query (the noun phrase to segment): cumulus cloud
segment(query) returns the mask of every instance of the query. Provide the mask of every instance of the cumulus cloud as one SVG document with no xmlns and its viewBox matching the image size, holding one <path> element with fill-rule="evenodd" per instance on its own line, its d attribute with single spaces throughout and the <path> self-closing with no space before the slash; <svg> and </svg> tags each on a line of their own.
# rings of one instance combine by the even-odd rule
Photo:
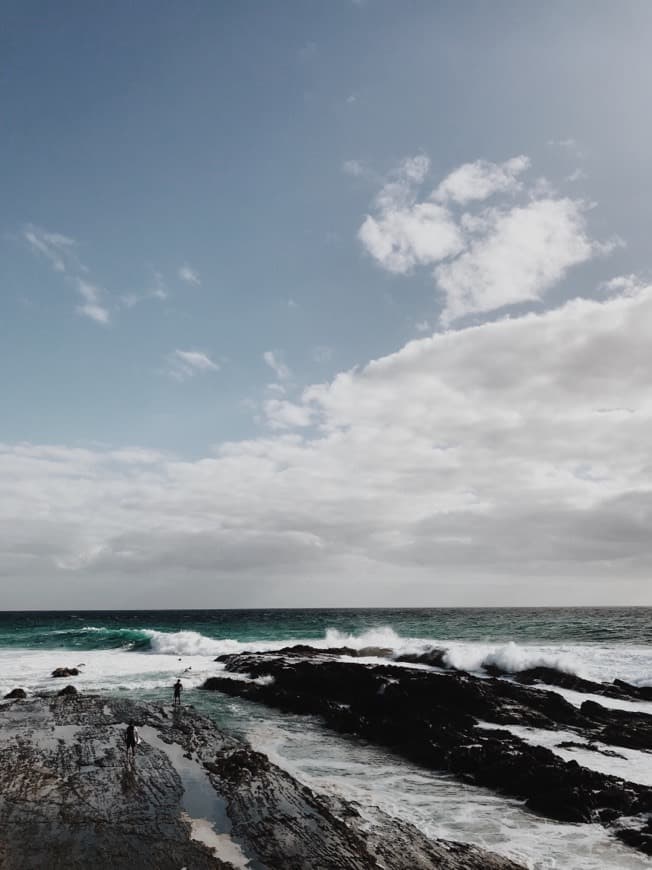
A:
<svg viewBox="0 0 652 870">
<path fill-rule="evenodd" d="M 566 198 L 536 200 L 523 207 L 515 207 L 505 211 L 492 211 L 486 215 L 482 232 L 477 240 L 472 240 L 464 253 L 450 263 L 438 266 L 435 271 L 437 283 L 445 291 L 447 301 L 442 317 L 445 323 L 470 312 L 486 312 L 514 303 L 536 300 L 550 287 L 559 281 L 570 267 L 589 259 L 595 250 L 587 234 L 583 203 Z"/>
<path fill-rule="evenodd" d="M 369 254 L 386 270 L 400 274 L 407 273 L 419 266 L 431 268 L 435 284 L 446 296 L 441 318 L 444 325 L 469 313 L 489 312 L 507 305 L 537 300 L 574 266 L 598 254 L 608 253 L 620 240 L 600 244 L 590 238 L 587 226 L 588 203 L 558 195 L 545 178 L 537 178 L 527 186 L 521 177 L 531 165 L 528 157 L 521 155 L 499 164 L 481 160 L 464 164 L 453 171 L 427 196 L 420 191 L 429 171 L 428 157 L 419 155 L 403 162 L 382 187 L 374 203 L 374 212 L 366 216 L 357 235 Z M 499 202 L 488 207 L 485 200 L 500 195 L 509 197 L 508 206 Z"/>
<path fill-rule="evenodd" d="M 1 571 L 14 579 L 6 588 L 5 606 L 114 606 L 118 604 L 176 606 L 181 576 L 186 606 L 243 605 L 254 599 L 262 605 L 383 603 L 387 604 L 650 603 L 652 496 L 651 400 L 649 386 L 649 328 L 652 321 L 652 287 L 629 283 L 604 301 L 575 300 L 557 309 L 414 339 L 397 352 L 306 389 L 294 403 L 278 397 L 264 407 L 270 428 L 260 437 L 222 444 L 204 458 L 184 460 L 134 448 L 121 452 L 23 444 L 0 446 Z"/>
<path fill-rule="evenodd" d="M 218 371 L 220 367 L 205 353 L 194 350 L 181 350 L 177 349 L 170 356 L 168 360 L 169 364 L 169 372 L 171 376 L 177 380 L 183 381 L 198 374 L 213 371 Z"/>
<path fill-rule="evenodd" d="M 518 178 L 530 165 L 530 160 L 522 154 L 501 164 L 497 164 L 484 160 L 464 164 L 449 174 L 439 185 L 433 193 L 433 198 L 442 201 L 451 201 L 463 205 L 476 200 L 483 200 L 498 192 L 515 192 L 523 188 Z"/>
<path fill-rule="evenodd" d="M 375 200 L 376 215 L 367 215 L 359 230 L 358 236 L 364 247 L 387 270 L 397 273 L 407 273 L 415 266 L 434 263 L 460 252 L 463 246 L 462 236 L 448 209 L 434 202 L 417 202 L 417 191 L 429 171 L 429 160 L 423 154 L 403 161 L 392 177 L 382 188 Z"/>
</svg>

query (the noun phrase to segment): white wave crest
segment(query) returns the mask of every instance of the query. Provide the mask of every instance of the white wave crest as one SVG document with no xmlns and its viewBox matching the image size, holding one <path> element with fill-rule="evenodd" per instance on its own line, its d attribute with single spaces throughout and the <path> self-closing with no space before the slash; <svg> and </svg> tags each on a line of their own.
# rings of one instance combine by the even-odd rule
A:
<svg viewBox="0 0 652 870">
<path fill-rule="evenodd" d="M 243 652 L 248 646 L 232 639 L 217 639 L 211 638 L 194 631 L 162 632 L 154 630 L 147 630 L 143 632 L 149 637 L 151 650 L 155 653 L 167 655 L 188 656 L 216 656 L 222 654 Z"/>
<path fill-rule="evenodd" d="M 456 645 L 448 649 L 444 657 L 445 663 L 456 670 L 480 671 L 487 666 L 497 667 L 506 672 L 513 673 L 537 667 L 546 667 L 570 674 L 577 674 L 581 666 L 576 656 L 551 650 L 543 651 L 539 648 L 531 648 L 520 646 L 511 641 L 503 645 L 493 648 L 482 645 Z"/>
</svg>

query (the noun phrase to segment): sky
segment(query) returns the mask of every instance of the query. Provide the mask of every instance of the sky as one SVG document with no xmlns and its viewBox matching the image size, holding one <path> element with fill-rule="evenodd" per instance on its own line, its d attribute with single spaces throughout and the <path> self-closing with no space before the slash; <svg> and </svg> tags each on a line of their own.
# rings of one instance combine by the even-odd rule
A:
<svg viewBox="0 0 652 870">
<path fill-rule="evenodd" d="M 0 579 L 3 609 L 196 607 L 652 605 L 651 282 L 652 171 L 651 56 L 652 7 L 646 0 L 551 2 L 379 0 L 94 3 L 5 0 L 0 11 L 0 191 Z"/>
</svg>

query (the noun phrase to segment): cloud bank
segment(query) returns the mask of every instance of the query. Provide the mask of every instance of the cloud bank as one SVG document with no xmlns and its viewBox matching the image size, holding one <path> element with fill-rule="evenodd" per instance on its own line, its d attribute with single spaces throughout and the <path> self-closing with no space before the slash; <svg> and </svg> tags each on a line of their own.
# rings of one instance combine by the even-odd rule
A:
<svg viewBox="0 0 652 870">
<path fill-rule="evenodd" d="M 0 447 L 1 570 L 7 578 L 5 607 L 26 606 L 31 598 L 41 606 L 180 606 L 378 604 L 648 603 L 652 550 L 648 536 L 652 515 L 652 399 L 649 388 L 649 329 L 652 322 L 652 286 L 640 286 L 630 277 L 611 283 L 606 301 L 574 300 L 558 309 L 418 338 L 393 354 L 306 389 L 296 402 L 281 401 L 267 408 L 269 432 L 256 439 L 220 444 L 211 455 L 190 462 L 149 450 L 82 449 L 24 444 Z"/>
</svg>

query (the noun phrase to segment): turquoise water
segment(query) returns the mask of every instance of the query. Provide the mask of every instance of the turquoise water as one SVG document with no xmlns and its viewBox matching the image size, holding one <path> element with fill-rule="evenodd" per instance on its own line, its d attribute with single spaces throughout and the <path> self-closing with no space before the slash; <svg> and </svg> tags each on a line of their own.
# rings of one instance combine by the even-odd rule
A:
<svg viewBox="0 0 652 870">
<path fill-rule="evenodd" d="M 652 608 L 507 608 L 397 609 L 198 610 L 158 611 L 0 612 L 0 647 L 17 647 L 31 649 L 120 649 L 147 650 L 152 648 L 151 632 L 193 632 L 214 640 L 232 640 L 249 644 L 253 642 L 303 641 L 326 637 L 328 631 L 344 636 L 360 635 L 387 627 L 403 638 L 428 638 L 434 642 L 461 641 L 484 643 L 513 641 L 519 643 L 607 644 L 641 646 L 652 645 Z"/>
</svg>

